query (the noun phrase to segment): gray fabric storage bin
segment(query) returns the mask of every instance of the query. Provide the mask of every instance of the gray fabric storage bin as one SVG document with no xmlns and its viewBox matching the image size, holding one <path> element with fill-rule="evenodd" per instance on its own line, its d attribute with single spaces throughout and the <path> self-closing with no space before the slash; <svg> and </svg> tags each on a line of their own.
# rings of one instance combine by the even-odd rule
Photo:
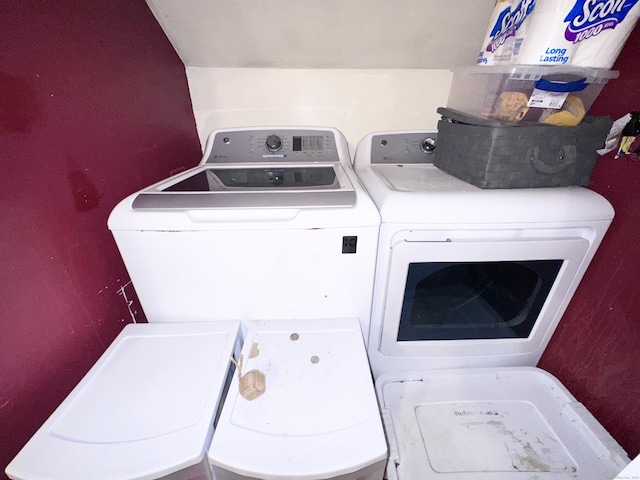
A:
<svg viewBox="0 0 640 480">
<path fill-rule="evenodd" d="M 434 164 L 442 170 L 456 177 L 481 188 L 493 189 L 506 188 L 557 187 L 576 185 L 587 185 L 598 157 L 596 151 L 602 147 L 612 124 L 608 117 L 585 117 L 577 127 L 563 127 L 539 125 L 531 126 L 508 126 L 469 117 L 447 109 L 438 109 L 444 115 L 438 124 L 438 145 L 435 152 Z M 467 123 L 476 120 L 478 124 Z"/>
</svg>

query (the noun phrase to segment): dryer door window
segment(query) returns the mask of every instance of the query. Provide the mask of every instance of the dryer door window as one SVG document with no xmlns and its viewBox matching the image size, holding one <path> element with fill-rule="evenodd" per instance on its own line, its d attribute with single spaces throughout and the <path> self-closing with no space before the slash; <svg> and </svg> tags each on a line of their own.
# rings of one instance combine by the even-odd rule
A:
<svg viewBox="0 0 640 480">
<path fill-rule="evenodd" d="M 584 261 L 589 250 L 589 241 L 583 238 L 570 237 L 557 239 L 537 238 L 493 239 L 458 239 L 452 236 L 449 241 L 398 241 L 393 245 L 389 264 L 379 348 L 382 355 L 425 357 L 460 357 L 475 356 L 491 358 L 507 353 L 527 355 L 533 352 L 541 352 L 558 322 L 586 267 Z"/>
<path fill-rule="evenodd" d="M 525 338 L 529 336 L 542 307 L 563 263 L 561 259 L 532 261 L 446 262 L 413 263 L 409 265 L 398 333 L 398 341 L 504 338 Z"/>
<path fill-rule="evenodd" d="M 211 168 L 200 171 L 162 190 L 168 192 L 190 192 L 250 189 L 282 189 L 305 188 L 340 189 L 340 184 L 337 178 L 334 166 L 315 166 L 313 167 L 275 167 L 231 168 Z"/>
</svg>

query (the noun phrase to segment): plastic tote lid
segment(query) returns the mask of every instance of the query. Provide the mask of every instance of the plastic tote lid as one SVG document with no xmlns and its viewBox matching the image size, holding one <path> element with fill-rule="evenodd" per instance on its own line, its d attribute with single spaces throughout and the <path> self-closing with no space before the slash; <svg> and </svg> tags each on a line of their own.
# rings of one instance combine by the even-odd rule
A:
<svg viewBox="0 0 640 480">
<path fill-rule="evenodd" d="M 8 466 L 6 472 L 10 478 L 30 480 L 103 480 L 116 478 L 122 480 L 160 478 L 201 462 L 213 429 L 213 423 L 227 375 L 230 356 L 236 344 L 239 324 L 234 321 L 127 325 L 99 360 Z"/>
</svg>

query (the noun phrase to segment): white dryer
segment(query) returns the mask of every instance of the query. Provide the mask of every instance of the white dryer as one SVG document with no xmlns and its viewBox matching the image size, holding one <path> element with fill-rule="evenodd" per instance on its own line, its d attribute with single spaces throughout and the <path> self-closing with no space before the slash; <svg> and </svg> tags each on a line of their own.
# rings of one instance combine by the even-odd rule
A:
<svg viewBox="0 0 640 480">
<path fill-rule="evenodd" d="M 381 222 L 369 349 L 374 375 L 411 368 L 499 366 L 535 366 L 544 350 L 614 216 L 612 205 L 597 193 L 581 187 L 524 189 L 483 190 L 444 173 L 431 163 L 437 132 L 404 132 L 369 135 L 358 144 L 353 166 L 381 212 Z"/>
<path fill-rule="evenodd" d="M 437 132 L 393 132 L 368 135 L 357 146 L 354 169 L 382 213 L 368 352 L 391 448 L 387 474 L 390 479 L 595 479 L 613 478 L 629 460 L 619 445 L 555 378 L 535 367 L 614 216 L 613 208 L 603 197 L 582 187 L 532 189 L 482 190 L 438 170 L 430 160 L 437 152 Z"/>
<path fill-rule="evenodd" d="M 201 163 L 196 167 L 129 196 L 116 206 L 108 221 L 147 318 L 152 322 L 168 322 L 178 318 L 195 321 L 238 319 L 245 325 L 251 320 L 355 317 L 360 319 L 366 339 L 370 314 L 380 214 L 353 172 L 347 141 L 336 129 L 268 127 L 215 131 L 209 136 Z"/>
</svg>

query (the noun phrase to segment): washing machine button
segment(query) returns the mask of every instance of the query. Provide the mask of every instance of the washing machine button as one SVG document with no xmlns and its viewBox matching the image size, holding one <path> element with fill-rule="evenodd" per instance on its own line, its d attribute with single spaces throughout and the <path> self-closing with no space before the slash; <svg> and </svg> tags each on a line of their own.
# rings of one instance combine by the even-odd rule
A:
<svg viewBox="0 0 640 480">
<path fill-rule="evenodd" d="M 270 151 L 275 152 L 281 150 L 283 145 L 283 141 L 282 140 L 279 136 L 275 135 L 271 135 L 267 137 L 265 144 L 266 148 Z"/>
</svg>

